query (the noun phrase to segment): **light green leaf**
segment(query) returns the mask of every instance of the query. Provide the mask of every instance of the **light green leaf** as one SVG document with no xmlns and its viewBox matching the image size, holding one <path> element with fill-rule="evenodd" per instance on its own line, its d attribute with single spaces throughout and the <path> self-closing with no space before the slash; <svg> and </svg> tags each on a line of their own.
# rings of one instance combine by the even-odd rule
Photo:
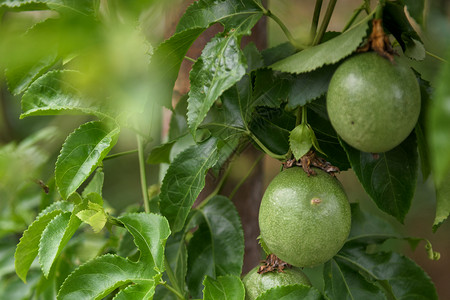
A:
<svg viewBox="0 0 450 300">
<path fill-rule="evenodd" d="M 105 225 L 107 221 L 107 216 L 102 206 L 96 203 L 89 202 L 88 205 L 88 209 L 83 210 L 79 211 L 76 215 L 80 220 L 88 224 L 92 227 L 93 231 L 97 233 L 101 231 Z"/>
<path fill-rule="evenodd" d="M 13 69 L 9 68 L 5 70 L 5 76 L 7 81 L 8 87 L 12 94 L 17 95 L 23 92 L 40 76 L 46 71 L 55 63 L 57 58 L 56 54 L 46 56 L 30 65 L 25 65 L 17 67 Z"/>
<path fill-rule="evenodd" d="M 151 164 L 170 163 L 170 156 L 171 150 L 173 146 L 177 140 L 173 140 L 173 141 L 168 142 L 155 147 L 152 149 L 148 157 L 147 162 L 149 164 Z"/>
<path fill-rule="evenodd" d="M 125 227 L 134 237 L 134 241 L 140 252 L 140 256 L 139 261 L 145 265 L 152 266 L 159 272 L 163 272 L 165 270 L 164 261 L 164 249 L 166 241 L 170 234 L 169 224 L 166 218 L 156 214 L 138 213 L 123 215 L 118 220 L 123 223 Z"/>
<path fill-rule="evenodd" d="M 197 129 L 207 114 L 212 105 L 223 92 L 240 80 L 245 73 L 247 67 L 244 56 L 241 50 L 238 35 L 229 32 L 227 36 L 219 35 L 213 38 L 205 47 L 201 55 L 197 60 L 190 73 L 190 80 L 191 84 L 188 102 L 188 122 L 191 133 L 194 137 Z"/>
<path fill-rule="evenodd" d="M 444 177 L 443 183 L 436 187 L 436 213 L 433 225 L 433 231 L 435 232 L 443 222 L 447 219 L 450 214 L 450 184 L 448 184 L 450 177 L 450 169 L 446 177 Z"/>
<path fill-rule="evenodd" d="M 197 213 L 197 217 L 189 223 L 190 227 L 197 223 L 198 229 L 194 234 L 188 246 L 188 264 L 187 283 L 192 296 L 195 297 L 201 297 L 203 279 L 206 275 L 216 278 L 217 276 L 234 275 L 239 276 L 242 270 L 244 250 L 244 237 L 242 227 L 238 213 L 233 203 L 227 198 L 223 196 L 215 196 Z"/>
<path fill-rule="evenodd" d="M 0 3 L 0 9 L 6 9 L 14 11 L 18 11 L 37 10 L 44 10 L 49 8 L 46 4 L 47 0 L 1 0 Z"/>
<path fill-rule="evenodd" d="M 101 162 L 115 144 L 117 140 L 120 131 L 118 127 L 110 126 L 98 121 L 96 122 L 90 122 L 82 125 L 71 134 L 68 137 L 64 143 L 56 163 L 55 174 L 56 182 L 61 196 L 65 199 L 78 189 L 78 188 L 88 177 Z"/>
<path fill-rule="evenodd" d="M 147 286 L 152 283 L 153 277 L 156 273 L 153 269 L 151 265 L 131 261 L 121 257 L 109 254 L 107 254 L 96 258 L 82 265 L 68 276 L 62 285 L 57 296 L 57 300 L 86 300 L 101 299 L 110 293 L 118 287 L 125 286 L 131 283 L 138 283 L 142 282 Z"/>
<path fill-rule="evenodd" d="M 290 148 L 296 160 L 298 160 L 309 151 L 312 146 L 312 138 L 311 134 L 310 129 L 306 124 L 302 123 L 295 127 L 291 132 L 289 138 Z"/>
<path fill-rule="evenodd" d="M 256 300 L 269 300 L 273 299 L 282 300 L 294 300 L 298 299 L 313 300 L 319 300 L 323 299 L 322 295 L 320 294 L 318 290 L 313 287 L 299 284 L 295 284 L 293 285 L 289 285 L 276 287 L 268 290 L 259 296 Z"/>
<path fill-rule="evenodd" d="M 215 279 L 211 278 L 210 276 L 206 276 L 203 282 L 205 287 L 203 291 L 203 300 L 218 300 L 227 299 L 240 300 L 238 299 L 244 300 L 245 296 L 245 291 L 244 286 L 242 282 L 238 276 L 234 275 L 229 275 L 225 276 L 220 276 Z"/>
<path fill-rule="evenodd" d="M 22 97 L 22 113 L 20 118 L 24 118 L 29 116 L 44 115 L 73 114 L 86 114 L 98 116 L 99 118 L 110 117 L 105 108 L 104 103 L 100 106 L 87 99 L 83 98 L 80 92 L 76 87 L 75 81 L 83 74 L 76 71 L 67 70 L 61 71 L 51 71 L 42 76 L 32 83 Z"/>
<path fill-rule="evenodd" d="M 161 187 L 160 200 L 160 211 L 168 220 L 172 231 L 176 232 L 182 229 L 188 214 L 195 200 L 205 185 L 205 179 L 206 171 L 213 166 L 218 160 L 218 143 L 216 139 L 211 138 L 201 144 L 195 145 L 183 151 L 174 159 L 165 176 Z"/>
<path fill-rule="evenodd" d="M 353 53 L 361 43 L 363 39 L 367 34 L 368 26 L 368 22 L 372 16 L 370 15 L 363 20 L 360 24 L 334 38 L 316 46 L 309 48 L 276 62 L 268 67 L 278 71 L 293 73 L 303 73 L 312 71 L 325 65 L 334 64 Z"/>
<path fill-rule="evenodd" d="M 63 213 L 63 210 L 57 209 L 45 213 L 40 215 L 28 228 L 23 234 L 22 238 L 17 246 L 16 251 L 14 255 L 15 259 L 15 267 L 17 275 L 21 278 L 23 282 L 26 282 L 26 277 L 29 269 L 32 263 L 38 254 L 39 244 L 41 237 L 42 233 L 49 223 L 57 216 Z"/>
<path fill-rule="evenodd" d="M 155 292 L 155 288 L 159 281 L 162 275 L 158 273 L 153 279 L 148 282 L 144 282 L 137 284 L 132 284 L 127 287 L 116 294 L 113 300 L 149 300 L 153 299 L 153 296 Z"/>
</svg>

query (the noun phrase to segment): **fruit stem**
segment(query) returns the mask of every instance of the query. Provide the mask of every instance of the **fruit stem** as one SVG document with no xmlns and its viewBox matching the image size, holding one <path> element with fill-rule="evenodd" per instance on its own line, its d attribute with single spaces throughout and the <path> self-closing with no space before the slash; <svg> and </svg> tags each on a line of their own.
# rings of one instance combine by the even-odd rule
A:
<svg viewBox="0 0 450 300">
<path fill-rule="evenodd" d="M 304 106 L 302 106 L 301 113 L 301 120 L 302 124 L 307 124 L 307 110 L 306 105 Z"/>
<path fill-rule="evenodd" d="M 138 134 L 136 135 L 137 139 L 138 149 L 139 167 L 140 171 L 141 187 L 143 198 L 144 204 L 144 208 L 146 213 L 150 213 L 149 200 L 148 192 L 147 187 L 147 182 L 145 169 L 144 148 L 143 137 Z"/>
<path fill-rule="evenodd" d="M 238 191 L 241 186 L 248 178 L 252 173 L 254 169 L 258 164 L 265 154 L 263 152 L 255 161 L 247 173 L 234 188 L 230 194 L 229 197 L 230 201 L 234 196 L 237 191 Z"/>
<path fill-rule="evenodd" d="M 126 151 L 118 153 L 117 153 L 110 155 L 106 156 L 103 160 L 103 161 L 107 160 L 112 159 L 123 156 L 136 153 L 137 152 L 139 151 L 136 149 L 132 150 Z"/>
<path fill-rule="evenodd" d="M 361 11 L 365 10 L 367 13 L 367 6 L 365 1 L 361 6 L 354 10 L 354 12 L 347 24 L 346 24 L 342 30 L 342 32 L 344 32 L 348 30 L 353 24 L 354 22 L 361 12 Z"/>
<path fill-rule="evenodd" d="M 327 9 L 325 15 L 318 32 L 314 39 L 312 44 L 313 46 L 319 44 L 322 39 L 325 32 L 331 19 L 337 0 L 330 0 L 330 2 L 328 4 Z"/>
<path fill-rule="evenodd" d="M 379 2 L 377 6 L 375 15 L 375 19 L 382 19 L 383 15 L 383 9 L 385 5 L 385 0 L 379 0 Z"/>
<path fill-rule="evenodd" d="M 276 154 L 271 151 L 250 131 L 247 131 L 247 133 L 260 148 L 268 155 L 273 158 L 281 160 L 285 160 L 286 159 L 286 155 L 280 155 Z"/>
<path fill-rule="evenodd" d="M 316 35 L 319 19 L 322 6 L 323 0 L 316 0 L 316 2 L 313 16 L 310 33 L 310 40 L 312 41 Z"/>
</svg>

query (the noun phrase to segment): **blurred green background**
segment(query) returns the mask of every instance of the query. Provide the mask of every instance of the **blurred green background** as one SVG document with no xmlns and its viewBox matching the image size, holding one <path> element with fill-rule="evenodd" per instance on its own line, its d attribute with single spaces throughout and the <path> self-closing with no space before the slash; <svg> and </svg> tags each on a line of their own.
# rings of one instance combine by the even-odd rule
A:
<svg viewBox="0 0 450 300">
<path fill-rule="evenodd" d="M 72 48 L 83 44 L 84 58 L 72 57 L 56 63 L 77 67 L 89 75 L 80 84 L 84 92 L 116 104 L 120 108 L 122 104 L 145 98 L 146 87 L 145 62 L 147 53 L 167 36 L 167 29 L 182 6 L 182 0 L 154 1 L 133 1 L 134 6 L 125 1 L 115 1 L 117 16 L 102 20 L 101 25 L 73 19 L 36 35 L 30 48 L 29 40 L 21 47 L 23 33 L 28 28 L 49 18 L 56 18 L 54 13 L 47 11 L 25 12 L 8 12 L 3 16 L 0 26 L 0 65 L 4 67 L 13 62 L 26 63 L 26 58 L 50 54 L 53 46 L 60 45 L 69 53 Z M 90 117 L 70 116 L 56 116 L 19 118 L 21 113 L 20 96 L 14 96 L 8 90 L 4 75 L 0 74 L 0 283 L 0 289 L 4 288 L 13 271 L 12 255 L 18 239 L 35 217 L 38 211 L 59 197 L 55 194 L 46 195 L 39 184 L 40 180 L 51 187 L 55 161 L 64 139 L 81 124 L 87 121 Z M 407 235 L 426 238 L 431 241 L 436 251 L 441 252 L 441 258 L 438 262 L 429 260 L 422 245 L 413 253 L 406 244 L 399 244 L 417 263 L 423 267 L 435 282 L 441 299 L 450 299 L 450 257 L 450 222 L 445 222 L 435 234 L 431 231 L 435 210 L 435 194 L 432 179 L 424 181 L 420 177 L 412 207 L 403 227 L 391 217 L 383 215 Z M 104 162 L 105 181 L 104 196 L 114 213 L 118 213 L 131 204 L 141 204 L 141 196 L 137 155 L 133 154 Z M 450 44 L 450 4 L 444 0 L 427 2 L 427 28 L 416 27 L 425 43 L 427 50 L 443 58 Z M 271 10 L 284 21 L 296 38 L 307 39 L 310 21 L 315 1 L 275 0 L 270 3 Z M 360 202 L 362 206 L 376 214 L 382 214 L 365 193 L 351 170 L 338 174 L 352 202 Z M 328 30 L 339 31 L 362 1 L 340 0 L 337 5 Z M 428 55 L 423 62 L 411 62 L 412 66 L 433 84 L 438 76 L 442 62 Z M 143 121 L 152 120 L 152 128 L 147 128 L 154 139 L 149 148 L 159 143 L 164 125 L 164 110 L 154 109 L 151 115 L 143 116 Z M 135 131 L 125 129 L 112 153 L 136 149 Z M 273 46 L 286 41 L 284 34 L 274 22 L 268 21 L 268 44 Z M 267 157 L 264 161 L 265 178 L 264 187 L 279 172 L 279 162 Z M 158 183 L 160 168 L 148 166 L 149 183 Z M 237 183 L 254 162 L 242 161 L 243 171 L 231 173 Z"/>
</svg>

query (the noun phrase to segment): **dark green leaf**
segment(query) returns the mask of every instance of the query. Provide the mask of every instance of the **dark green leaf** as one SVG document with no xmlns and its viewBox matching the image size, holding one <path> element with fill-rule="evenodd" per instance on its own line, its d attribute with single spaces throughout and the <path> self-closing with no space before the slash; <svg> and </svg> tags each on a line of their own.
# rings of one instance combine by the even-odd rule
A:
<svg viewBox="0 0 450 300">
<path fill-rule="evenodd" d="M 443 183 L 436 187 L 436 212 L 435 219 L 433 225 L 433 231 L 435 232 L 443 222 L 447 219 L 450 214 L 450 186 L 448 183 L 450 179 L 450 171 L 448 171 L 447 176 L 443 178 Z"/>
<path fill-rule="evenodd" d="M 257 107 L 253 115 L 253 119 L 249 125 L 251 131 L 268 149 L 276 154 L 282 155 L 287 153 L 289 149 L 289 136 L 290 132 L 295 126 L 295 117 L 281 108 Z"/>
<path fill-rule="evenodd" d="M 154 266 L 159 272 L 163 272 L 165 268 L 164 265 L 164 249 L 166 241 L 170 234 L 169 224 L 165 218 L 159 215 L 143 213 L 134 213 L 132 214 L 126 214 L 118 219 L 133 236 L 136 245 L 140 251 L 140 256 L 139 261 L 149 266 Z"/>
<path fill-rule="evenodd" d="M 152 149 L 148 157 L 147 162 L 149 164 L 151 164 L 170 163 L 170 153 L 172 148 L 176 141 L 177 140 L 173 140 L 173 141 L 168 142 L 155 147 Z"/>
<path fill-rule="evenodd" d="M 24 118 L 29 116 L 44 115 L 71 114 L 88 114 L 100 117 L 108 117 L 107 110 L 100 106 L 95 104 L 81 96 L 79 91 L 74 85 L 74 80 L 83 75 L 77 71 L 65 70 L 63 71 L 50 71 L 33 82 L 25 93 L 22 98 L 22 113 L 20 118 Z"/>
<path fill-rule="evenodd" d="M 254 43 L 250 42 L 243 50 L 244 55 L 247 63 L 247 68 L 246 73 L 249 74 L 253 71 L 260 68 L 264 66 L 263 58 L 261 54 Z"/>
<path fill-rule="evenodd" d="M 185 284 L 185 280 L 187 269 L 187 250 L 186 245 L 185 236 L 184 232 L 179 232 L 171 235 L 168 239 L 166 244 L 165 253 L 167 259 L 173 272 L 174 276 L 173 280 L 177 282 L 171 282 L 172 285 L 184 288 Z"/>
<path fill-rule="evenodd" d="M 213 166 L 218 161 L 218 143 L 216 139 L 211 138 L 201 144 L 195 145 L 181 152 L 174 160 L 170 166 L 163 180 L 160 197 L 160 211 L 168 220 L 174 233 L 182 229 L 188 214 L 195 200 L 205 185 L 205 177 L 207 170 Z"/>
<path fill-rule="evenodd" d="M 258 297 L 257 300 L 269 300 L 273 299 L 282 300 L 294 300 L 299 299 L 314 300 L 318 300 L 323 299 L 322 295 L 320 294 L 318 290 L 313 287 L 298 284 L 291 285 L 281 286 L 269 289 Z"/>
<path fill-rule="evenodd" d="M 370 281 L 374 283 L 379 287 L 383 289 L 385 293 L 397 299 L 407 299 L 413 297 L 416 299 L 437 299 L 437 295 L 436 290 L 429 276 L 417 265 L 409 259 L 396 253 L 388 252 L 380 252 L 371 254 L 367 253 L 366 248 L 367 244 L 362 244 L 358 242 L 348 242 L 344 247 L 334 258 L 335 262 L 340 266 L 345 265 L 354 270 L 353 273 L 358 272 Z"/>
<path fill-rule="evenodd" d="M 234 275 L 229 275 L 225 276 L 219 276 L 216 280 L 208 276 L 207 275 L 203 283 L 205 287 L 203 291 L 203 300 L 220 300 L 227 299 L 240 300 L 238 299 L 244 300 L 245 296 L 245 291 L 244 286 L 242 282 L 238 276 Z"/>
<path fill-rule="evenodd" d="M 368 22 L 372 17 L 371 15 L 366 18 L 358 25 L 338 36 L 330 40 L 316 46 L 308 48 L 302 51 L 292 55 L 275 63 L 270 66 L 273 70 L 292 73 L 304 73 L 312 71 L 325 65 L 335 64 L 355 51 L 360 44 L 367 33 L 368 27 Z"/>
<path fill-rule="evenodd" d="M 253 96 L 253 106 L 258 106 L 279 107 L 282 103 L 286 101 L 291 90 L 293 83 L 295 77 L 291 74 L 273 71 L 269 69 L 261 69 L 256 71 L 256 75 L 254 91 Z"/>
<path fill-rule="evenodd" d="M 28 271 L 32 263 L 38 254 L 39 244 L 41 237 L 42 233 L 49 223 L 57 216 L 63 213 L 63 210 L 59 209 L 54 209 L 41 214 L 28 228 L 23 234 L 18 245 L 14 256 L 15 258 L 15 267 L 17 275 L 25 282 Z"/>
<path fill-rule="evenodd" d="M 240 34 L 249 34 L 250 30 L 254 25 L 262 16 L 261 8 L 253 1 L 249 1 L 231 0 L 227 1 L 205 0 L 199 0 L 201 1 L 194 2 L 186 11 L 180 20 L 177 26 L 176 33 L 192 28 L 200 27 L 201 28 L 206 28 L 214 23 L 219 22 L 228 30 L 234 29 Z"/>
<path fill-rule="evenodd" d="M 198 213 L 198 228 L 188 245 L 188 264 L 187 283 L 192 296 L 201 298 L 202 284 L 205 274 L 213 278 L 230 274 L 238 276 L 241 274 L 243 261 L 244 249 L 244 238 L 239 216 L 236 209 L 233 204 L 228 198 L 221 196 L 215 196 Z"/>
<path fill-rule="evenodd" d="M 54 53 L 53 55 L 46 56 L 34 63 L 30 65 L 25 65 L 12 69 L 8 68 L 5 72 L 8 87 L 12 94 L 17 95 L 25 91 L 30 85 L 34 81 L 45 72 L 56 62 L 57 57 Z"/>
<path fill-rule="evenodd" d="M 392 33 L 401 46 L 406 56 L 416 60 L 423 60 L 425 57 L 425 49 L 419 35 L 415 31 L 409 22 L 405 14 L 404 6 L 402 1 L 387 1 L 384 7 L 383 14 L 383 26 L 391 33 Z"/>
<path fill-rule="evenodd" d="M 377 286 L 369 281 L 357 271 L 352 269 L 344 262 L 338 259 L 333 259 L 325 263 L 323 279 L 325 279 L 325 294 L 330 299 L 386 299 L 381 289 Z"/>
<path fill-rule="evenodd" d="M 101 162 L 115 144 L 117 140 L 120 131 L 118 127 L 110 126 L 100 122 L 90 122 L 82 125 L 72 133 L 68 137 L 64 143 L 60 154 L 56 163 L 55 172 L 56 182 L 61 196 L 65 199 L 78 189 L 78 187 L 82 184 Z"/>
<path fill-rule="evenodd" d="M 425 0 L 404 0 L 405 3 L 409 14 L 417 23 L 423 27 L 425 25 L 424 22 L 425 2 Z"/>
<path fill-rule="evenodd" d="M 240 80 L 245 73 L 246 67 L 245 58 L 240 48 L 238 36 L 234 34 L 230 34 L 227 36 L 220 35 L 213 38 L 205 47 L 201 55 L 193 66 L 190 75 L 190 80 L 191 84 L 188 102 L 188 122 L 190 130 L 194 137 L 197 129 L 218 97 L 226 90 Z"/>
<path fill-rule="evenodd" d="M 416 139 L 414 134 L 411 134 L 404 142 L 395 148 L 385 153 L 374 154 L 362 152 L 353 148 L 341 140 L 342 144 L 348 155 L 350 163 L 358 178 L 365 190 L 381 210 L 395 217 L 398 221 L 403 222 L 406 215 L 410 207 L 412 198 L 414 194 L 418 172 L 418 159 Z"/>
<path fill-rule="evenodd" d="M 297 75 L 293 81 L 291 87 L 289 91 L 287 108 L 292 110 L 300 106 L 304 106 L 305 104 L 309 103 L 323 95 L 327 92 L 329 83 L 333 74 L 336 69 L 338 65 L 336 64 L 329 66 L 327 65 L 316 70 L 310 72 Z"/>
<path fill-rule="evenodd" d="M 312 138 L 310 128 L 304 122 L 295 127 L 291 132 L 289 137 L 290 147 L 295 158 L 298 160 L 310 150 L 312 146 Z"/>
<path fill-rule="evenodd" d="M 261 52 L 264 61 L 264 65 L 267 66 L 271 65 L 278 61 L 294 54 L 298 51 L 296 49 L 290 42 L 286 42 L 271 48 L 265 49 Z"/>
</svg>

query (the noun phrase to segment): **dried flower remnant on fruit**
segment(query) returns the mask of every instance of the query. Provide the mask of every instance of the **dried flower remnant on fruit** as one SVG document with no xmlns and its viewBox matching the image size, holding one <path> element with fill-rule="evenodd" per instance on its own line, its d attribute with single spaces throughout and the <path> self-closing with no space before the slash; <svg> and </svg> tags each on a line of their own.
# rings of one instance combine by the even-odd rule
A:
<svg viewBox="0 0 450 300">
<path fill-rule="evenodd" d="M 314 198 L 312 199 L 311 200 L 311 204 L 313 205 L 317 205 L 321 203 L 322 201 L 322 200 L 318 198 Z"/>
<path fill-rule="evenodd" d="M 257 272 L 259 274 L 263 274 L 265 273 L 278 271 L 279 272 L 284 272 L 283 270 L 288 267 L 289 268 L 293 267 L 292 266 L 278 258 L 275 254 L 269 254 L 266 259 L 261 262 L 265 264 L 261 266 L 260 266 Z"/>
<path fill-rule="evenodd" d="M 372 26 L 372 31 L 368 40 L 367 44 L 357 50 L 357 52 L 366 52 L 372 50 L 376 52 L 381 56 L 391 61 L 391 63 L 394 63 L 394 54 L 396 54 L 390 43 L 388 36 L 384 32 L 381 19 L 373 19 L 372 23 L 373 27 Z"/>
<path fill-rule="evenodd" d="M 317 156 L 314 150 L 310 150 L 308 153 L 301 157 L 298 161 L 294 159 L 289 160 L 284 163 L 284 169 L 290 168 L 294 166 L 301 166 L 306 173 L 310 176 L 315 176 L 316 172 L 311 167 L 316 167 L 326 172 L 332 176 L 335 176 L 335 173 L 339 173 L 340 171 L 338 167 L 334 166 L 329 162 L 324 159 L 324 158 Z"/>
</svg>

